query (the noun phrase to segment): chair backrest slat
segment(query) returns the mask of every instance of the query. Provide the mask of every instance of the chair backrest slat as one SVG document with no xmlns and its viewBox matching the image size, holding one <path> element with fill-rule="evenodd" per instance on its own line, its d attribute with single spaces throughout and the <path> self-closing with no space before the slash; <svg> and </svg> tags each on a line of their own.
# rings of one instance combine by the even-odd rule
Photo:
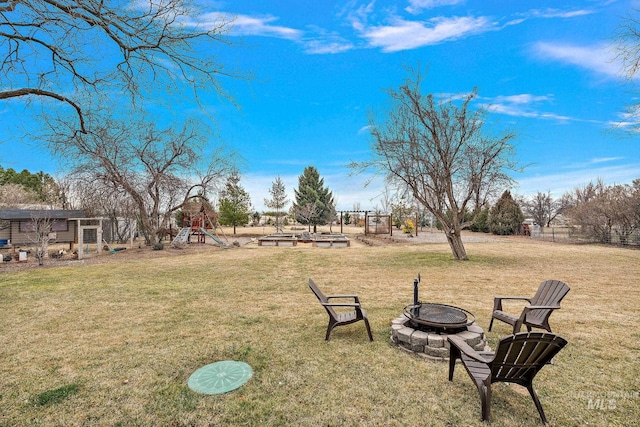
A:
<svg viewBox="0 0 640 427">
<path fill-rule="evenodd" d="M 549 280 L 541 283 L 535 295 L 531 300 L 531 305 L 554 305 L 559 303 L 569 291 L 569 287 L 564 282 L 556 280 Z"/>
<path fill-rule="evenodd" d="M 324 304 L 328 302 L 328 300 L 324 293 L 320 290 L 316 283 L 311 279 L 309 279 L 308 283 L 310 288 L 316 296 L 319 301 Z M 332 316 L 333 318 L 337 318 L 337 314 L 333 308 L 325 305 L 324 307 L 331 317 Z"/>
<path fill-rule="evenodd" d="M 535 295 L 531 300 L 531 305 L 537 306 L 542 305 L 550 306 L 553 305 L 558 305 L 570 289 L 564 282 L 557 280 L 548 280 L 541 283 Z M 550 315 L 551 311 L 550 309 L 542 309 L 540 310 L 533 310 L 527 313 L 526 321 L 535 324 L 541 323 Z"/>
<path fill-rule="evenodd" d="M 495 354 L 495 357 L 491 363 L 492 377 L 493 381 L 505 381 L 524 384 L 532 380 L 539 370 L 553 358 L 567 343 L 563 338 L 554 334 L 537 332 L 528 332 L 512 335 L 501 339 Z"/>
</svg>

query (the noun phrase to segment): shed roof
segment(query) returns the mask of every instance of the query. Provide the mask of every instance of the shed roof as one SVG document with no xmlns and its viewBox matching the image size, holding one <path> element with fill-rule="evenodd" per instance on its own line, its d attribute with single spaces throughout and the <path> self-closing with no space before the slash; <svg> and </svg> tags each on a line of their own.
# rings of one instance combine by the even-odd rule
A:
<svg viewBox="0 0 640 427">
<path fill-rule="evenodd" d="M 29 220 L 33 218 L 67 219 L 72 218 L 81 218 L 85 217 L 85 212 L 81 210 L 42 210 L 8 209 L 0 210 L 0 219 L 7 220 Z"/>
</svg>

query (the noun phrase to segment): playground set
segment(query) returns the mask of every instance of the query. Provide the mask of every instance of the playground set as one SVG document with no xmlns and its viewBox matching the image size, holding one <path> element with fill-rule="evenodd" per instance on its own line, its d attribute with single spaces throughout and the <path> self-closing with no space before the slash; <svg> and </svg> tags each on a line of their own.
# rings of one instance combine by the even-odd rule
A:
<svg viewBox="0 0 640 427">
<path fill-rule="evenodd" d="M 191 236 L 194 236 L 197 243 L 206 243 L 207 237 L 213 240 L 213 244 L 225 248 L 230 247 L 225 241 L 229 241 L 228 240 L 218 221 L 217 213 L 207 210 L 205 204 L 190 204 L 184 206 L 182 210 L 182 226 L 173 239 L 171 245 L 174 246 L 192 242 Z M 217 231 L 219 228 L 225 242 L 218 236 Z M 173 238 L 173 233 L 170 232 Z"/>
</svg>

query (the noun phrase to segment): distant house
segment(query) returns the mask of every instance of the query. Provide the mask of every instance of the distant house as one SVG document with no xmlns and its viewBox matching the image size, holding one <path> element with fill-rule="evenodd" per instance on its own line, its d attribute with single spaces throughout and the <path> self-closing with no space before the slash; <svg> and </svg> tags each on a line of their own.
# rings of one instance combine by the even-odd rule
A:
<svg viewBox="0 0 640 427">
<path fill-rule="evenodd" d="M 0 246 L 11 246 L 16 247 L 30 245 L 35 241 L 34 230 L 34 219 L 45 219 L 50 221 L 50 230 L 52 241 L 58 243 L 69 243 L 70 245 L 78 241 L 78 229 L 81 219 L 84 219 L 85 213 L 80 210 L 53 210 L 7 209 L 5 210 L 0 210 Z"/>
</svg>

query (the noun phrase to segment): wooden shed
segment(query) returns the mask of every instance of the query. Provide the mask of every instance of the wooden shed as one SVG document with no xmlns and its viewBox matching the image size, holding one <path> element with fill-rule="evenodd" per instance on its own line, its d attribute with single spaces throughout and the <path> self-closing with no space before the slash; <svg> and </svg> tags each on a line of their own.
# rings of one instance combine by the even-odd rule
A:
<svg viewBox="0 0 640 427">
<path fill-rule="evenodd" d="M 52 240 L 58 243 L 67 243 L 72 244 L 78 241 L 78 235 L 79 219 L 84 218 L 85 214 L 82 210 L 41 210 L 19 209 L 6 209 L 0 211 L 0 247 L 18 247 L 32 244 L 34 240 L 34 220 L 45 219 L 49 221 Z"/>
</svg>

